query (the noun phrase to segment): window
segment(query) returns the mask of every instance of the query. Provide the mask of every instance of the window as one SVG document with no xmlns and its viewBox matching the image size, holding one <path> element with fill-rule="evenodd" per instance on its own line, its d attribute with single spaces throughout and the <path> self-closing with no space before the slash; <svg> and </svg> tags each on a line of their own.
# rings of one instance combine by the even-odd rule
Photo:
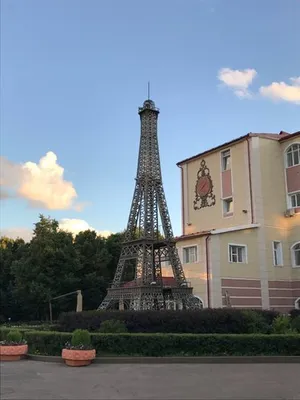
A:
<svg viewBox="0 0 300 400">
<path fill-rule="evenodd" d="M 300 310 L 300 296 L 297 300 L 296 298 L 295 305 L 295 309 L 296 309 Z"/>
<path fill-rule="evenodd" d="M 282 243 L 279 241 L 273 241 L 273 262 L 274 266 L 282 266 L 283 264 L 283 260 Z"/>
<path fill-rule="evenodd" d="M 187 264 L 188 263 L 193 263 L 197 262 L 197 246 L 190 246 L 192 247 L 187 247 L 183 248 L 183 263 Z"/>
<path fill-rule="evenodd" d="M 290 206 L 291 208 L 295 208 L 300 207 L 300 192 L 296 192 L 298 193 L 294 193 L 290 195 L 289 194 L 290 202 Z"/>
<path fill-rule="evenodd" d="M 296 144 L 298 143 L 291 145 L 288 149 L 286 153 L 287 161 L 287 167 L 290 167 L 295 166 L 300 164 L 300 144 Z"/>
<path fill-rule="evenodd" d="M 221 153 L 222 161 L 222 171 L 225 171 L 231 169 L 231 161 L 230 150 L 226 150 Z"/>
<path fill-rule="evenodd" d="M 229 261 L 232 263 L 246 263 L 247 258 L 246 251 L 246 246 L 242 245 L 229 245 Z"/>
<path fill-rule="evenodd" d="M 228 198 L 228 199 L 223 200 L 223 210 L 224 214 L 234 213 L 233 212 L 233 200 L 232 198 Z"/>
<path fill-rule="evenodd" d="M 292 249 L 292 263 L 293 267 L 300 267 L 300 242 L 297 243 L 293 245 L 291 251 Z"/>
</svg>

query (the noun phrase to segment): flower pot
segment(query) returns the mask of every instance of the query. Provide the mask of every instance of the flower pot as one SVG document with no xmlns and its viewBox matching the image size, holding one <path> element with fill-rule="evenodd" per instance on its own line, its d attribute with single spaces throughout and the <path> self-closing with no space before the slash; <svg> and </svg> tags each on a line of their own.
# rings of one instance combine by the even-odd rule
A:
<svg viewBox="0 0 300 400">
<path fill-rule="evenodd" d="M 62 357 L 67 365 L 70 366 L 85 366 L 91 364 L 91 361 L 95 358 L 96 354 L 96 353 L 95 349 L 89 350 L 83 350 L 67 349 L 63 349 L 62 352 Z"/>
<path fill-rule="evenodd" d="M 28 346 L 27 344 L 23 344 L 21 345 L 0 345 L 0 360 L 3 361 L 15 361 L 19 360 L 25 356 L 27 354 L 28 350 Z"/>
</svg>

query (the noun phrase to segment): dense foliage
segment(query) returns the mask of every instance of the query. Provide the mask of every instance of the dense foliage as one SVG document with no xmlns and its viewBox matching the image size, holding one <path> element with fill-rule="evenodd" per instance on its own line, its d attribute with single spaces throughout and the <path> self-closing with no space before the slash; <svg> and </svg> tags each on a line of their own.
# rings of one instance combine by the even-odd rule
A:
<svg viewBox="0 0 300 400">
<path fill-rule="evenodd" d="M 114 234 L 107 238 L 100 237 L 93 231 L 87 231 L 81 232 L 74 238 L 71 233 L 60 230 L 57 221 L 41 215 L 35 226 L 33 237 L 29 244 L 20 239 L 15 240 L 4 237 L 0 237 L 0 258 L 1 262 L 0 281 L 0 322 L 5 322 L 10 318 L 14 321 L 46 320 L 49 316 L 49 300 L 54 297 L 80 289 L 82 290 L 84 309 L 96 309 L 101 302 L 113 278 L 120 252 L 120 246 L 122 239 L 122 234 Z M 62 298 L 53 302 L 53 319 L 57 318 L 60 312 L 76 310 L 76 295 L 68 297 Z"/>
<path fill-rule="evenodd" d="M 87 350 L 92 349 L 91 338 L 90 333 L 86 330 L 78 329 L 74 331 L 72 335 L 71 342 L 66 342 L 65 346 L 64 347 L 68 349 L 79 350 Z"/>
<path fill-rule="evenodd" d="M 60 317 L 58 322 L 59 330 L 67 332 L 71 332 L 76 329 L 86 329 L 92 332 L 100 331 L 103 323 L 109 320 L 123 321 L 129 333 L 136 333 L 223 333 L 221 334 L 234 333 L 238 334 L 245 333 L 271 333 L 273 320 L 277 317 L 278 313 L 271 311 L 262 311 L 230 309 L 204 309 L 196 311 L 162 311 L 158 312 L 154 311 L 87 311 L 80 313 L 73 312 L 67 313 L 63 313 Z"/>
<path fill-rule="evenodd" d="M 205 334 L 201 335 L 181 334 L 105 334 L 95 333 L 91 335 L 92 346 L 96 349 L 98 357 L 110 355 L 151 356 L 228 356 L 273 355 L 300 356 L 300 335 L 279 335 L 243 334 L 239 335 Z M 28 343 L 30 354 L 54 355 L 59 356 L 66 342 L 71 341 L 72 333 L 54 332 L 25 331 L 24 336 Z M 5 335 L 5 330 L 1 329 L 0 334 L 4 339 Z"/>
</svg>

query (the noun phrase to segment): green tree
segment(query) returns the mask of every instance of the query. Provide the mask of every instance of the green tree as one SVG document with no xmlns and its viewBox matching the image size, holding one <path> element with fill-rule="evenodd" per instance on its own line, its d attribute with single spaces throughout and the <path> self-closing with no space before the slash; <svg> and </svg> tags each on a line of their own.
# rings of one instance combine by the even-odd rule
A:
<svg viewBox="0 0 300 400">
<path fill-rule="evenodd" d="M 58 221 L 40 215 L 40 220 L 35 225 L 34 234 L 27 252 L 21 259 L 12 263 L 12 269 L 15 280 L 15 294 L 20 304 L 22 304 L 23 319 L 45 319 L 48 315 L 48 304 L 50 299 L 56 296 L 79 289 L 78 271 L 81 267 L 74 247 L 72 234 L 58 229 Z M 72 303 L 75 308 L 76 301 L 73 299 L 65 298 L 53 304 L 54 317 L 60 311 L 65 311 L 69 310 Z"/>
<path fill-rule="evenodd" d="M 20 239 L 15 240 L 4 237 L 0 238 L 0 253 L 1 263 L 0 286 L 0 318 L 6 320 L 10 317 L 13 321 L 22 320 L 34 320 L 47 319 L 49 315 L 49 300 L 58 296 L 81 289 L 83 296 L 83 309 L 94 309 L 98 307 L 113 279 L 121 250 L 121 244 L 124 237 L 123 233 L 114 234 L 107 238 L 100 237 L 93 231 L 88 230 L 80 233 L 74 238 L 72 234 L 59 229 L 59 223 L 54 219 L 40 215 L 39 220 L 35 225 L 33 237 L 29 244 Z M 76 304 L 76 293 L 72 296 L 53 301 L 53 318 L 57 317 L 63 311 L 75 310 Z"/>
<path fill-rule="evenodd" d="M 0 273 L 0 317 L 3 321 L 7 321 L 9 319 L 7 318 L 18 319 L 21 317 L 20 307 L 14 294 L 14 289 L 15 283 L 14 276 L 12 272 L 12 266 L 13 262 L 18 261 L 26 252 L 28 248 L 28 244 L 25 243 L 23 239 L 18 239 L 20 238 L 14 240 L 6 237 L 0 237 L 0 260 L 1 264 Z"/>
<path fill-rule="evenodd" d="M 80 289 L 82 290 L 83 298 L 83 309 L 95 309 L 98 307 L 106 293 L 106 290 L 110 283 L 110 276 L 108 266 L 112 259 L 112 255 L 108 251 L 106 244 L 106 240 L 97 234 L 95 231 L 87 230 L 77 234 L 74 241 L 74 245 L 80 265 L 77 276 L 80 283 Z"/>
</svg>

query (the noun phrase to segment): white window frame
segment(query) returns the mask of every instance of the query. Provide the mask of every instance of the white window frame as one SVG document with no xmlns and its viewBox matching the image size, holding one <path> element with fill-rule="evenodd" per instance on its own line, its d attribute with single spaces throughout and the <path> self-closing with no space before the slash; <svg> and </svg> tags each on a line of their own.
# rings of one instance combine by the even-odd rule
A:
<svg viewBox="0 0 300 400">
<path fill-rule="evenodd" d="M 300 268 L 300 265 L 296 265 L 296 260 L 295 251 L 297 251 L 294 249 L 297 245 L 298 246 L 300 247 L 300 241 L 295 243 L 291 246 L 291 251 L 292 267 L 295 268 Z M 298 251 L 300 252 L 300 249 L 299 247 L 299 250 L 297 250 Z"/>
<path fill-rule="evenodd" d="M 291 143 L 285 150 L 285 162 L 286 168 L 292 168 L 292 167 L 300 165 L 300 143 L 298 142 L 294 142 L 296 143 Z M 289 166 L 288 163 L 288 154 L 291 150 L 293 146 L 298 146 L 298 150 L 295 151 L 298 152 L 298 158 L 299 162 L 297 163 L 298 164 L 294 163 L 294 151 L 292 151 L 292 165 Z"/>
<path fill-rule="evenodd" d="M 191 245 L 182 247 L 182 263 L 185 264 L 194 264 L 199 262 L 198 245 L 194 244 Z M 195 255 L 196 259 L 195 261 L 191 261 L 187 262 L 185 260 L 185 249 L 195 248 Z"/>
<path fill-rule="evenodd" d="M 300 310 L 300 297 L 296 299 L 295 302 L 295 309 Z"/>
<path fill-rule="evenodd" d="M 223 215 L 224 217 L 228 216 L 232 216 L 233 212 L 234 202 L 233 203 L 233 198 L 231 195 L 230 197 L 224 198 L 222 199 L 223 207 Z M 230 199 L 231 200 L 232 206 L 232 211 L 226 211 L 225 206 L 226 208 L 227 203 Z"/>
<path fill-rule="evenodd" d="M 282 242 L 277 240 L 273 240 L 275 241 L 272 241 L 272 250 L 273 260 L 273 264 L 275 267 L 279 267 L 284 265 L 283 262 L 283 249 Z M 279 244 L 280 252 L 280 258 L 279 263 L 277 259 L 277 264 L 276 262 L 275 251 L 276 253 L 275 244 L 275 243 Z M 278 255 L 277 256 L 278 258 Z"/>
<path fill-rule="evenodd" d="M 299 208 L 300 206 L 300 202 L 298 206 L 297 203 L 294 207 L 292 204 L 292 197 L 298 195 L 300 195 L 300 191 L 298 191 L 294 192 L 288 193 L 289 204 L 289 208 Z"/>
<path fill-rule="evenodd" d="M 221 151 L 221 168 L 222 172 L 229 170 L 231 170 L 231 151 L 230 149 L 226 149 L 226 150 Z M 229 158 L 230 160 L 230 168 L 226 168 L 224 167 L 224 163 L 225 159 L 226 159 Z M 225 156 L 226 153 L 229 153 L 229 156 Z"/>
<path fill-rule="evenodd" d="M 243 244 L 232 243 L 228 243 L 228 262 L 232 264 L 247 264 L 248 262 L 248 252 L 247 245 Z M 237 262 L 231 260 L 231 247 L 234 247 L 232 246 L 239 247 L 245 248 L 244 249 L 244 258 L 242 262 L 238 261 L 235 261 Z"/>
</svg>

